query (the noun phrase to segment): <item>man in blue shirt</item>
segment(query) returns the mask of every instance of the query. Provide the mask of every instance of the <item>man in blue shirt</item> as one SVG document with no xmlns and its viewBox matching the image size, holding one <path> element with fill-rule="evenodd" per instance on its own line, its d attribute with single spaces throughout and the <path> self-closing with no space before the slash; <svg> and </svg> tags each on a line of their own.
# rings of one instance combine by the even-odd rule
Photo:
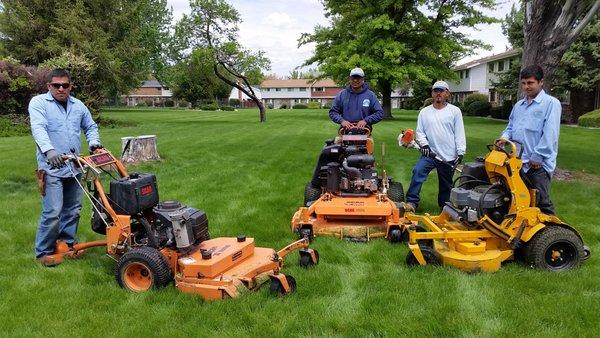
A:
<svg viewBox="0 0 600 338">
<path fill-rule="evenodd" d="M 504 147 L 506 140 L 514 140 L 521 144 L 523 148 L 522 156 L 523 164 L 522 173 L 529 181 L 533 188 L 537 189 L 539 199 L 537 204 L 541 211 L 547 214 L 555 214 L 554 206 L 550 198 L 550 187 L 551 177 L 555 169 L 560 128 L 561 106 L 559 100 L 545 93 L 543 89 L 543 69 L 537 65 L 533 65 L 524 68 L 520 73 L 521 86 L 526 97 L 515 104 L 510 115 L 508 124 L 497 144 Z"/>
<path fill-rule="evenodd" d="M 72 87 L 70 74 L 66 70 L 60 69 L 55 69 L 48 74 L 48 93 L 35 96 L 31 100 L 28 107 L 33 138 L 37 147 L 38 178 L 40 183 L 40 191 L 42 195 L 42 211 L 36 236 L 35 245 L 36 258 L 43 266 L 54 266 L 60 263 L 47 256 L 53 253 L 58 240 L 65 242 L 72 247 L 76 240 L 76 235 L 81 207 L 82 192 L 77 181 L 81 175 L 72 163 L 68 164 L 64 162 L 61 154 L 80 154 L 80 131 L 83 130 L 91 151 L 102 147 L 99 139 L 98 128 L 86 106 L 79 100 L 69 95 Z"/>
<path fill-rule="evenodd" d="M 383 116 L 383 110 L 374 92 L 370 90 L 368 86 L 364 81 L 365 74 L 361 68 L 355 68 L 351 70 L 349 77 L 349 84 L 346 88 L 336 95 L 329 113 L 329 115 L 332 121 L 339 124 L 344 128 L 348 129 L 354 124 L 361 128 L 368 126 L 370 128 L 374 124 L 382 120 Z"/>
</svg>

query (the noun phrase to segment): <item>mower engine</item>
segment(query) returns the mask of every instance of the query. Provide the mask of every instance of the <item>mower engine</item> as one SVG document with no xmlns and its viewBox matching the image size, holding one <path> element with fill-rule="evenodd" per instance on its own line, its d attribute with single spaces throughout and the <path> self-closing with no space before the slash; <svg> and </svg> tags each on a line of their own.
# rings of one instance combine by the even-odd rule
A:
<svg viewBox="0 0 600 338">
<path fill-rule="evenodd" d="M 478 162 L 465 164 L 461 178 L 458 187 L 452 188 L 450 196 L 450 202 L 444 207 L 444 211 L 457 221 L 465 223 L 472 226 L 482 217 L 486 215 L 496 223 L 501 223 L 508 210 L 510 201 L 504 189 L 501 185 L 491 185 L 487 177 L 482 159 L 478 159 Z"/>
<path fill-rule="evenodd" d="M 368 154 L 354 154 L 344 158 L 340 162 L 330 162 L 320 172 L 319 178 L 326 188 L 325 190 L 329 192 L 344 195 L 352 194 L 353 195 L 368 195 L 378 190 L 379 186 L 379 180 L 377 172 L 374 168 L 375 161 L 373 156 Z"/>
<path fill-rule="evenodd" d="M 203 241 L 209 239 L 208 224 L 207 215 L 202 211 L 183 205 L 177 201 L 163 201 L 152 209 L 156 217 L 154 224 L 155 228 L 159 234 L 161 244 L 167 247 L 175 247 L 181 252 L 188 252 Z"/>
</svg>

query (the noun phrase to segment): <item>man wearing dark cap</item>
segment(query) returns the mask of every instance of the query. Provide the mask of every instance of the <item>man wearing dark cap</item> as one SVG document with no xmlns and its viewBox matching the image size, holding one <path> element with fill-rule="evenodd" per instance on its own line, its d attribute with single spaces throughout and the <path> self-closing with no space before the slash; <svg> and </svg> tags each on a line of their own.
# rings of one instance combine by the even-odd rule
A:
<svg viewBox="0 0 600 338">
<path fill-rule="evenodd" d="M 329 114 L 332 121 L 341 125 L 342 127 L 347 129 L 354 125 L 358 127 L 369 127 L 378 122 L 383 118 L 383 110 L 374 92 L 370 90 L 364 80 L 365 74 L 361 68 L 355 68 L 351 70 L 348 80 L 350 84 L 336 96 L 332 104 Z"/>
</svg>

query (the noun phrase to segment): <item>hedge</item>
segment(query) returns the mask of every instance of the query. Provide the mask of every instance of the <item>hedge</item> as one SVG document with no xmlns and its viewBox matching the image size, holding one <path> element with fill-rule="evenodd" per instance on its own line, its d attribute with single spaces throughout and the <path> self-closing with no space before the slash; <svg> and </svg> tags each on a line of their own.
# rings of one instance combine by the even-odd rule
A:
<svg viewBox="0 0 600 338">
<path fill-rule="evenodd" d="M 579 126 L 588 127 L 600 127 L 600 109 L 598 109 L 587 113 L 583 115 L 578 118 L 578 124 Z"/>
<path fill-rule="evenodd" d="M 292 106 L 292 109 L 307 109 L 307 105 L 303 104 L 296 104 Z"/>
<path fill-rule="evenodd" d="M 467 105 L 464 111 L 465 116 L 466 115 L 473 116 L 479 116 L 486 117 L 486 116 L 490 115 L 491 104 L 488 102 L 479 101 L 475 101 Z"/>
</svg>

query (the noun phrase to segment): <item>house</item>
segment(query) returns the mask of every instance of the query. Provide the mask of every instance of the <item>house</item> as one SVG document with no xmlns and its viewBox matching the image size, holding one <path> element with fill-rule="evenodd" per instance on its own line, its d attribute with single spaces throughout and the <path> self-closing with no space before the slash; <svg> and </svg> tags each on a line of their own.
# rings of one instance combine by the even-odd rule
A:
<svg viewBox="0 0 600 338">
<path fill-rule="evenodd" d="M 235 87 L 233 87 L 231 91 L 229 96 L 229 100 L 233 99 L 237 99 L 240 103 L 240 107 L 246 108 L 255 107 L 256 107 L 256 103 L 242 91 Z M 252 89 L 259 100 L 262 99 L 262 94 L 260 88 L 255 87 L 251 86 Z"/>
<path fill-rule="evenodd" d="M 338 86 L 330 79 L 319 80 L 315 82 L 305 79 L 289 79 L 285 80 L 275 79 L 270 79 L 262 82 L 260 87 L 262 96 L 263 103 L 269 107 L 278 108 L 284 107 L 289 108 L 296 104 L 306 104 L 311 101 L 319 102 L 321 106 L 330 105 L 336 94 L 343 89 Z"/>
<path fill-rule="evenodd" d="M 148 80 L 143 82 L 141 86 L 136 89 L 131 93 L 122 97 L 128 106 L 135 106 L 141 102 L 145 102 L 146 105 L 151 106 L 162 105 L 167 100 L 172 99 L 172 94 L 169 88 L 163 86 L 159 81 L 155 80 Z"/>
<path fill-rule="evenodd" d="M 451 101 L 462 103 L 467 95 L 474 93 L 479 93 L 487 95 L 491 103 L 501 104 L 505 98 L 498 94 L 493 87 L 493 82 L 498 80 L 498 75 L 503 72 L 507 72 L 513 63 L 520 58 L 521 50 L 508 50 L 508 51 L 498 54 L 479 59 L 454 67 L 453 70 L 458 74 L 459 81 L 447 81 L 452 95 Z"/>
</svg>

